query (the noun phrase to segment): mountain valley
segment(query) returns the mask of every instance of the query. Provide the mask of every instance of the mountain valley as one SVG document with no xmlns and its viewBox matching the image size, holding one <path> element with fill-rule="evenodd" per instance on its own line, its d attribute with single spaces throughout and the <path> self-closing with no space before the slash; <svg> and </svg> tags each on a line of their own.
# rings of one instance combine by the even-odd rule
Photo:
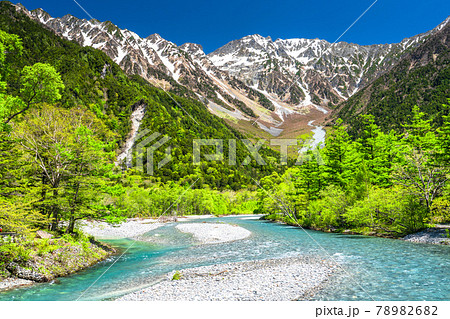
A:
<svg viewBox="0 0 450 319">
<path fill-rule="evenodd" d="M 69 14 L 60 18 L 54 18 L 41 9 L 29 10 L 18 4 L 17 8 L 63 37 L 103 51 L 127 73 L 139 75 L 157 87 L 199 100 L 214 114 L 224 119 L 233 127 L 250 136 L 266 138 L 270 136 L 296 138 L 310 131 L 311 127 L 306 124 L 313 119 L 317 124 L 331 118 L 330 111 L 376 79 L 391 70 L 401 59 L 431 36 L 446 26 L 449 18 L 432 30 L 403 40 L 399 43 L 362 46 L 344 42 L 332 43 L 317 39 L 273 39 L 256 35 L 250 35 L 232 42 L 206 55 L 200 44 L 186 43 L 179 46 L 155 34 L 143 38 L 129 30 L 122 30 L 109 21 L 79 19 Z"/>
</svg>

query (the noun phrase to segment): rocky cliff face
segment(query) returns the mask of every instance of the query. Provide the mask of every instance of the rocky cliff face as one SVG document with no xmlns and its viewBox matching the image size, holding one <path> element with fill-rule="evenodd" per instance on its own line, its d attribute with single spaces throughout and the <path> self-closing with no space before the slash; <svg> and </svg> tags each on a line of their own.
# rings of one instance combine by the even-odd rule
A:
<svg viewBox="0 0 450 319">
<path fill-rule="evenodd" d="M 54 18 L 41 9 L 30 11 L 18 4 L 17 8 L 54 31 L 59 35 L 67 39 L 75 41 L 84 46 L 90 46 L 103 51 L 119 65 L 126 73 L 139 75 L 151 83 L 164 89 L 170 89 L 173 80 L 180 85 L 185 86 L 194 93 L 194 97 L 201 99 L 207 105 L 213 103 L 223 110 L 231 110 L 241 117 L 248 119 L 256 117 L 263 109 L 256 98 L 247 94 L 250 89 L 243 84 L 239 87 L 229 84 L 233 79 L 229 77 L 227 72 L 222 71 L 215 66 L 204 53 L 200 45 L 189 43 L 179 46 L 155 34 L 142 38 L 132 31 L 120 29 L 109 21 L 103 22 L 92 20 L 79 19 L 71 15 L 67 15 L 60 18 Z"/>
</svg>

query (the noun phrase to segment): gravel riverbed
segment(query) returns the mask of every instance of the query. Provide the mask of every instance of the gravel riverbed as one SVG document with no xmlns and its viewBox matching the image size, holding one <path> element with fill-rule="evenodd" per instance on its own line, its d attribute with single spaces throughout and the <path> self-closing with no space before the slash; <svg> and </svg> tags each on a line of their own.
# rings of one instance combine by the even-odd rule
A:
<svg viewBox="0 0 450 319">
<path fill-rule="evenodd" d="M 232 263 L 192 268 L 179 271 L 182 277 L 178 280 L 173 280 L 174 272 L 168 273 L 161 282 L 143 290 L 123 296 L 117 300 L 124 301 L 264 301 L 279 301 L 300 300 L 304 299 L 322 286 L 339 268 L 336 264 L 316 258 L 308 257 L 292 257 L 294 258 L 272 259 Z"/>
<path fill-rule="evenodd" d="M 244 239 L 250 236 L 251 232 L 244 228 L 236 225 L 217 223 L 190 223 L 188 224 L 181 224 L 176 227 L 179 231 L 192 234 L 196 240 L 203 244 L 212 244 L 221 243 Z"/>
<path fill-rule="evenodd" d="M 34 284 L 35 282 L 28 280 L 18 278 L 10 277 L 0 281 L 0 292 L 3 291 L 11 289 L 16 288 L 27 286 Z"/>
<path fill-rule="evenodd" d="M 131 238 L 139 236 L 144 234 L 150 231 L 161 227 L 164 223 L 159 223 L 154 219 L 137 219 L 133 220 L 129 220 L 121 224 L 117 225 L 113 225 L 105 222 L 95 221 L 84 221 L 79 223 L 79 228 L 85 233 L 92 235 L 98 239 L 110 239 Z"/>
<path fill-rule="evenodd" d="M 439 244 L 450 245 L 450 239 L 447 235 L 446 231 L 442 228 L 430 228 L 423 231 L 405 236 L 403 239 L 407 241 L 418 243 L 433 244 Z"/>
</svg>

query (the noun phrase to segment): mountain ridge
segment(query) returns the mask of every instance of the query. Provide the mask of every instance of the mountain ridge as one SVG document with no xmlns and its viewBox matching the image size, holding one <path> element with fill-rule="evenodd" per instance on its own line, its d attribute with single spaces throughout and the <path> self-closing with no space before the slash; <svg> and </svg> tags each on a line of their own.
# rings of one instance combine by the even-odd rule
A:
<svg viewBox="0 0 450 319">
<path fill-rule="evenodd" d="M 50 64 L 60 75 L 65 87 L 61 92 L 61 98 L 55 106 L 68 110 L 76 109 L 89 110 L 105 125 L 105 135 L 112 134 L 111 140 L 108 140 L 108 151 L 115 152 L 117 165 L 129 151 L 133 154 L 133 162 L 139 154 L 134 147 L 132 152 L 129 145 L 143 141 L 150 136 L 144 132 L 158 133 L 170 138 L 165 147 L 159 147 L 154 153 L 154 158 L 157 163 L 166 157 L 166 147 L 172 147 L 172 160 L 162 168 L 154 171 L 153 179 L 160 182 L 176 181 L 184 185 L 190 185 L 199 178 L 196 186 L 209 185 L 214 188 L 226 188 L 239 189 L 246 181 L 250 185 L 251 177 L 258 178 L 269 174 L 273 171 L 280 171 L 284 168 L 273 163 L 263 166 L 253 161 L 247 165 L 230 165 L 226 162 L 201 160 L 201 166 L 193 163 L 193 144 L 195 139 L 209 139 L 236 140 L 235 154 L 237 163 L 242 163 L 248 155 L 247 148 L 241 140 L 246 138 L 223 120 L 211 113 L 197 100 L 178 96 L 153 86 L 139 76 L 126 74 L 105 52 L 91 47 L 85 47 L 56 35 L 54 31 L 15 9 L 10 3 L 0 2 L 0 29 L 7 33 L 17 35 L 22 41 L 24 50 L 22 55 L 12 55 L 7 59 L 8 73 L 2 80 L 7 82 L 7 95 L 18 96 L 20 91 L 21 70 L 26 66 L 38 63 Z M 260 155 L 277 158 L 279 153 L 266 146 L 260 148 Z M 135 134 L 137 129 L 145 133 L 139 137 L 133 136 L 133 125 Z M 223 151 L 229 151 L 227 142 Z M 140 123 L 136 128 L 135 120 Z"/>
<path fill-rule="evenodd" d="M 42 9 L 28 10 L 18 3 L 17 8 L 63 37 L 77 42 L 84 46 L 91 46 L 102 50 L 122 68 L 126 73 L 139 75 L 154 85 L 166 90 L 173 90 L 177 87 L 186 87 L 185 93 L 203 102 L 212 113 L 224 118 L 237 127 L 242 126 L 242 120 L 257 124 L 261 127 L 277 127 L 286 122 L 288 116 L 336 107 L 373 81 L 393 68 L 407 52 L 418 46 L 429 36 L 442 29 L 450 21 L 449 17 L 432 30 L 403 40 L 399 43 L 362 45 L 344 42 L 331 43 L 325 40 L 296 38 L 272 40 L 270 36 L 266 37 L 256 34 L 247 36 L 230 42 L 206 55 L 201 45 L 187 42 L 179 46 L 155 33 L 143 38 L 131 31 L 119 28 L 109 21 L 79 19 L 69 14 L 55 19 Z"/>
<path fill-rule="evenodd" d="M 375 115 L 377 123 L 386 131 L 392 129 L 399 130 L 408 121 L 413 107 L 418 104 L 422 111 L 430 115 L 436 125 L 442 124 L 442 116 L 448 114 L 448 109 L 442 105 L 447 104 L 450 97 L 450 24 L 447 24 L 429 37 L 419 46 L 407 53 L 401 61 L 388 72 L 382 75 L 336 108 L 334 118 L 340 117 L 350 125 L 350 130 L 355 136 L 360 128 L 358 118 L 359 114 L 370 114 Z"/>
</svg>

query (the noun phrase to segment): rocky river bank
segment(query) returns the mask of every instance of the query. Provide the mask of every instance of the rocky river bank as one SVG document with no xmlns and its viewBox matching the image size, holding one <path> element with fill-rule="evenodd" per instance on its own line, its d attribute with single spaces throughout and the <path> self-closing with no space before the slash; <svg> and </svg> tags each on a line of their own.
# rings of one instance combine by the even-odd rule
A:
<svg viewBox="0 0 450 319">
<path fill-rule="evenodd" d="M 4 259 L 0 274 L 0 291 L 31 285 L 35 283 L 49 282 L 58 277 L 64 277 L 79 271 L 90 267 L 107 258 L 116 252 L 113 248 L 92 239 L 78 242 L 67 241 L 63 238 L 58 238 L 54 239 L 35 239 L 31 241 L 21 243 L 22 251 L 21 255 L 9 259 L 7 255 L 0 256 Z"/>
<path fill-rule="evenodd" d="M 403 238 L 404 240 L 417 243 L 430 244 L 437 244 L 450 245 L 450 237 L 449 230 L 450 226 L 447 228 L 439 227 L 429 228 L 417 233 L 412 234 L 408 235 Z"/>
</svg>

